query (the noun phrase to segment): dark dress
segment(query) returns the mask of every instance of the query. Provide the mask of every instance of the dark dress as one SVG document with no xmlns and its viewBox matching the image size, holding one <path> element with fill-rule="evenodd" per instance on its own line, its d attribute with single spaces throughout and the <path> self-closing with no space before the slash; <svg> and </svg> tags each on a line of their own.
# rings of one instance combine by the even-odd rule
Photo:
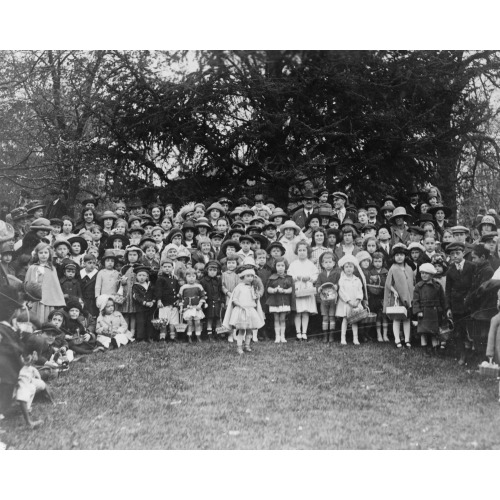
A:
<svg viewBox="0 0 500 500">
<path fill-rule="evenodd" d="M 225 295 L 222 288 L 222 281 L 219 276 L 213 277 L 205 276 L 199 281 L 204 290 L 206 295 L 207 308 L 205 311 L 205 317 L 208 319 L 221 319 L 222 311 L 222 307 L 225 303 Z"/>
<path fill-rule="evenodd" d="M 266 305 L 270 308 L 270 312 L 288 312 L 294 307 L 294 282 L 292 277 L 288 275 L 279 276 L 276 272 L 269 277 L 267 284 L 266 289 L 280 287 L 284 289 L 292 288 L 292 294 L 277 293 L 269 294 L 267 296 Z M 273 308 L 278 308 L 283 309 L 282 311 L 278 310 L 273 311 Z"/>
<path fill-rule="evenodd" d="M 147 289 L 139 283 L 134 283 L 132 290 L 132 294 L 136 309 L 136 339 L 139 341 L 143 340 L 158 339 L 158 331 L 156 331 L 152 325 L 152 321 L 155 309 L 155 305 L 150 307 L 145 304 L 148 302 L 155 302 L 154 291 L 153 287 L 150 283 Z"/>
<path fill-rule="evenodd" d="M 443 320 L 443 313 L 446 307 L 444 290 L 438 280 L 433 279 L 429 279 L 431 280 L 418 282 L 414 289 L 412 310 L 415 315 L 423 312 L 423 317 L 418 319 L 418 323 L 417 332 L 421 334 L 437 334 L 440 326 Z"/>
<path fill-rule="evenodd" d="M 13 392 L 18 380 L 19 371 L 22 367 L 20 356 L 23 352 L 23 348 L 14 329 L 5 323 L 0 323 L 0 414 L 4 414 L 10 406 L 12 400 Z"/>
</svg>

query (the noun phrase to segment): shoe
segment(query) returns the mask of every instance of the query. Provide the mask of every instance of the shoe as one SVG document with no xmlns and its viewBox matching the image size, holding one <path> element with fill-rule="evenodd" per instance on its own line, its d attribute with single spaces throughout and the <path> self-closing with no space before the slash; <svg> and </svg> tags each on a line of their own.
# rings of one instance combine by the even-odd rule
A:
<svg viewBox="0 0 500 500">
<path fill-rule="evenodd" d="M 252 352 L 252 350 L 250 346 L 249 345 L 245 345 L 243 348 L 244 351 L 248 352 Z"/>
<path fill-rule="evenodd" d="M 386 342 L 390 342 L 389 338 L 386 336 L 384 338 L 383 336 L 383 341 Z"/>
<path fill-rule="evenodd" d="M 281 341 L 281 339 L 279 335 L 277 335 L 276 338 L 275 343 L 280 343 Z"/>
<path fill-rule="evenodd" d="M 259 341 L 257 336 L 253 336 L 252 338 L 253 342 L 258 342 Z"/>
<path fill-rule="evenodd" d="M 174 343 L 178 343 L 178 339 L 176 337 L 172 337 L 171 336 L 170 341 Z"/>
<path fill-rule="evenodd" d="M 466 359 L 465 354 L 461 354 L 460 358 L 458 362 L 459 365 L 462 366 L 466 364 Z"/>
<path fill-rule="evenodd" d="M 238 346 L 237 348 L 237 352 L 239 355 L 243 355 L 244 353 L 244 352 L 241 346 Z"/>
<path fill-rule="evenodd" d="M 405 347 L 409 349 L 412 347 L 410 342 L 405 342 Z"/>
<path fill-rule="evenodd" d="M 399 349 L 403 347 L 401 342 L 397 343 L 396 342 L 396 347 Z"/>
<path fill-rule="evenodd" d="M 228 342 L 233 343 L 234 341 L 232 334 L 231 333 L 228 337 Z"/>
<path fill-rule="evenodd" d="M 347 345 L 347 342 L 345 340 L 341 340 L 340 344 L 343 345 Z"/>
<path fill-rule="evenodd" d="M 282 343 L 287 343 L 287 341 L 284 335 L 282 335 L 280 341 Z"/>
<path fill-rule="evenodd" d="M 302 334 L 302 340 L 306 342 L 308 341 L 307 335 L 306 334 Z"/>
<path fill-rule="evenodd" d="M 353 344 L 356 345 L 360 345 L 360 342 L 358 341 L 353 341 Z"/>
<path fill-rule="evenodd" d="M 159 340 L 166 340 L 166 334 L 164 333 L 160 333 L 159 338 Z"/>
<path fill-rule="evenodd" d="M 196 335 L 197 341 L 198 343 L 202 343 L 201 335 Z"/>
<path fill-rule="evenodd" d="M 330 334 L 329 332 L 328 338 L 328 342 L 334 342 L 334 335 L 332 331 Z"/>
<path fill-rule="evenodd" d="M 323 333 L 323 343 L 328 343 L 328 333 Z"/>
<path fill-rule="evenodd" d="M 100 352 L 104 352 L 105 350 L 105 348 L 101 346 L 97 347 L 92 351 L 95 353 Z"/>
<path fill-rule="evenodd" d="M 381 343 L 382 342 L 384 342 L 384 340 L 380 335 L 378 338 L 377 336 L 377 341 Z"/>
<path fill-rule="evenodd" d="M 297 333 L 296 336 L 296 341 L 300 342 L 302 339 L 302 335 L 299 333 Z"/>
</svg>

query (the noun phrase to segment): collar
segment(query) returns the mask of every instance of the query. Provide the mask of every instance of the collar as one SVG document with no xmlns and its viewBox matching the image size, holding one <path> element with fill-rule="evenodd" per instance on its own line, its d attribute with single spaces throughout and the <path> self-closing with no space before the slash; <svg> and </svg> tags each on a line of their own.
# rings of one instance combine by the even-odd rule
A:
<svg viewBox="0 0 500 500">
<path fill-rule="evenodd" d="M 91 278 L 96 274 L 97 274 L 97 270 L 95 268 L 90 274 L 85 271 L 85 269 L 81 269 L 80 271 L 80 275 L 82 279 L 86 277 L 87 275 L 90 279 Z"/>
</svg>

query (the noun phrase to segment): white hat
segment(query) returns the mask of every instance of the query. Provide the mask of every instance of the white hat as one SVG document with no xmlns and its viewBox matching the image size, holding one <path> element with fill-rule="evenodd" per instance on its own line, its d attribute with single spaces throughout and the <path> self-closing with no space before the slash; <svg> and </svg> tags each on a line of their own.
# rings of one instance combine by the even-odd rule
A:
<svg viewBox="0 0 500 500">
<path fill-rule="evenodd" d="M 106 294 L 101 294 L 103 295 L 99 295 L 96 299 L 96 305 L 99 311 L 103 311 L 107 304 L 108 300 L 112 298 L 111 296 Z"/>
<path fill-rule="evenodd" d="M 339 260 L 338 264 L 339 268 L 343 268 L 343 266 L 347 263 L 351 263 L 356 267 L 358 267 L 358 262 L 357 258 L 350 254 L 346 254 Z"/>
<path fill-rule="evenodd" d="M 420 243 L 416 242 L 413 242 L 409 244 L 407 249 L 410 251 L 415 248 L 416 248 L 422 251 L 423 252 L 425 252 L 425 248 Z"/>
<path fill-rule="evenodd" d="M 356 254 L 356 258 L 359 263 L 366 259 L 370 260 L 370 262 L 372 261 L 372 257 L 369 253 L 369 252 L 362 250 L 364 251 L 361 251 Z"/>
<path fill-rule="evenodd" d="M 255 276 L 256 274 L 254 269 L 249 268 L 241 271 L 238 275 L 241 278 L 247 275 L 251 275 Z"/>
<path fill-rule="evenodd" d="M 423 263 L 419 268 L 420 273 L 424 272 L 430 274 L 437 274 L 437 271 L 435 267 L 430 263 Z"/>
<path fill-rule="evenodd" d="M 294 230 L 296 235 L 300 233 L 301 229 L 295 222 L 291 220 L 287 220 L 285 223 L 280 226 L 279 230 L 281 234 L 284 234 L 284 230 L 287 229 L 292 229 Z"/>
</svg>

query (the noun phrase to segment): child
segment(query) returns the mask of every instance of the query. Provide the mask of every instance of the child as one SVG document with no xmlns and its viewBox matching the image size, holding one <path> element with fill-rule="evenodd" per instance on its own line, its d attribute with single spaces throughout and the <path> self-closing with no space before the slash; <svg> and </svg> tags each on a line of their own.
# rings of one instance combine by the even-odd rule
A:
<svg viewBox="0 0 500 500">
<path fill-rule="evenodd" d="M 69 348 L 77 354 L 85 355 L 104 350 L 104 348 L 96 346 L 95 341 L 95 335 L 88 331 L 87 330 L 83 322 L 83 318 L 80 316 L 83 312 L 83 308 L 79 302 L 75 300 L 69 300 L 65 308 L 69 316 L 65 323 L 65 339 L 68 343 Z"/>
<path fill-rule="evenodd" d="M 258 296 L 253 286 L 253 281 L 256 275 L 252 265 L 238 267 L 238 274 L 240 278 L 240 282 L 233 291 L 230 304 L 225 314 L 223 325 L 230 329 L 235 328 L 237 331 L 237 351 L 239 355 L 243 354 L 243 339 L 245 339 L 245 350 L 251 353 L 250 343 L 252 339 L 252 330 L 261 328 L 264 324 L 264 317 Z"/>
<path fill-rule="evenodd" d="M 255 245 L 255 241 L 253 237 L 246 234 L 240 237 L 239 241 L 240 245 L 240 250 L 236 253 L 241 256 L 243 260 L 248 257 L 250 257 L 255 258 L 253 250 L 251 248 L 254 243 Z"/>
<path fill-rule="evenodd" d="M 35 293 L 41 297 L 40 300 L 33 303 L 32 312 L 33 316 L 42 324 L 47 321 L 48 316 L 51 311 L 57 307 L 63 307 L 65 302 L 56 271 L 52 264 L 52 248 L 46 243 L 41 242 L 37 245 L 34 250 L 33 264 L 29 266 L 25 279 L 25 285 L 26 291 Z"/>
<path fill-rule="evenodd" d="M 95 302 L 95 286 L 98 271 L 95 269 L 96 263 L 95 257 L 89 253 L 84 256 L 84 268 L 80 270 L 80 277 L 83 301 L 86 309 L 93 318 L 97 318 L 98 312 Z"/>
<path fill-rule="evenodd" d="M 71 246 L 71 253 L 69 257 L 71 259 L 79 266 L 82 267 L 83 265 L 83 257 L 88 247 L 87 241 L 81 236 L 75 236 L 68 238 L 68 242 Z"/>
<path fill-rule="evenodd" d="M 98 299 L 100 295 L 105 295 L 115 297 L 117 294 L 120 284 L 119 278 L 120 274 L 115 268 L 116 258 L 115 251 L 111 249 L 106 249 L 102 258 L 103 268 L 96 274 L 95 289 L 95 298 Z"/>
<path fill-rule="evenodd" d="M 381 252 L 375 252 L 372 257 L 372 267 L 370 270 L 367 284 L 368 296 L 368 302 L 370 311 L 377 314 L 376 322 L 377 336 L 378 342 L 389 342 L 388 333 L 388 324 L 386 316 L 383 313 L 383 299 L 386 280 L 388 272 L 386 268 L 383 267 L 384 257 Z"/>
<path fill-rule="evenodd" d="M 314 284 L 318 277 L 318 270 L 314 263 L 308 259 L 311 254 L 311 247 L 304 241 L 299 241 L 296 246 L 295 252 L 298 258 L 291 263 L 288 270 L 288 274 L 293 277 L 295 285 L 294 288 L 296 293 L 295 308 L 295 324 L 297 341 L 307 341 L 307 332 L 309 320 L 309 314 L 316 314 L 317 310 Z M 297 295 L 299 290 L 302 292 L 306 291 L 312 293 L 298 297 Z"/>
<path fill-rule="evenodd" d="M 176 333 L 174 325 L 179 323 L 179 314 L 178 310 L 175 306 L 180 288 L 179 282 L 173 273 L 174 269 L 174 262 L 170 259 L 165 259 L 161 264 L 160 271 L 155 286 L 155 298 L 157 303 L 159 319 L 167 319 L 170 333 L 170 337 L 173 342 L 177 342 Z M 166 326 L 161 326 L 159 339 L 162 340 L 166 339 Z"/>
<path fill-rule="evenodd" d="M 76 277 L 77 264 L 72 261 L 68 259 L 63 265 L 64 271 L 64 277 L 60 279 L 61 289 L 64 295 L 65 300 L 68 300 L 70 297 L 79 299 L 81 302 L 82 298 L 82 292 L 79 280 Z"/>
<path fill-rule="evenodd" d="M 219 262 L 212 260 L 207 263 L 205 276 L 199 281 L 205 291 L 207 308 L 205 315 L 207 322 L 207 331 L 208 339 L 211 343 L 213 340 L 212 334 L 214 328 L 220 327 L 221 323 L 222 308 L 224 301 L 224 293 L 220 276 L 218 274 L 220 267 Z"/>
<path fill-rule="evenodd" d="M 111 346 L 117 348 L 121 345 L 125 345 L 134 340 L 131 334 L 128 330 L 128 325 L 121 313 L 115 310 L 115 304 L 112 297 L 106 294 L 102 294 L 95 300 L 100 313 L 97 319 L 96 329 L 97 341 L 107 349 Z"/>
<path fill-rule="evenodd" d="M 265 304 L 269 307 L 269 312 L 274 315 L 275 343 L 286 343 L 285 333 L 286 325 L 286 318 L 291 309 L 293 297 L 294 282 L 292 277 L 286 274 L 287 268 L 286 260 L 282 257 L 275 258 L 275 272 L 268 278 L 267 286 L 268 297 Z"/>
<path fill-rule="evenodd" d="M 122 305 L 122 312 L 129 326 L 132 336 L 135 336 L 136 326 L 136 313 L 137 311 L 135 302 L 132 296 L 132 292 L 136 277 L 135 270 L 139 265 L 139 259 L 142 255 L 142 250 L 138 247 L 130 244 L 125 250 L 125 254 L 124 256 L 126 264 L 121 268 L 121 284 L 123 288 L 123 293 L 124 301 Z"/>
<path fill-rule="evenodd" d="M 338 284 L 340 277 L 340 272 L 338 268 L 334 270 L 336 263 L 335 255 L 329 250 L 320 255 L 319 262 L 322 270 L 319 275 L 316 284 L 318 292 L 321 292 L 321 288 L 326 284 L 333 284 L 336 291 L 338 291 Z M 322 300 L 321 303 L 322 327 L 324 342 L 333 342 L 334 338 L 336 300 L 327 302 Z"/>
<path fill-rule="evenodd" d="M 0 247 L 0 255 L 1 253 L 0 265 L 5 275 L 15 276 L 15 268 L 11 265 L 13 258 L 14 251 L 11 245 L 6 244 L 2 244 Z"/>
<path fill-rule="evenodd" d="M 191 259 L 193 264 L 198 262 L 202 262 L 206 265 L 207 263 L 215 258 L 213 251 L 212 253 L 212 248 L 210 240 L 208 237 L 202 237 L 198 239 L 197 250 L 192 253 Z"/>
<path fill-rule="evenodd" d="M 160 260 L 157 251 L 155 243 L 148 241 L 141 245 L 141 249 L 143 250 L 144 254 L 141 260 L 141 264 L 150 268 L 150 279 L 152 284 L 154 285 L 160 268 Z"/>
<path fill-rule="evenodd" d="M 317 228 L 312 231 L 311 239 L 312 241 L 311 246 L 312 250 L 311 257 L 311 261 L 316 265 L 318 269 L 318 273 L 322 272 L 321 266 L 319 262 L 321 255 L 329 249 L 325 245 L 327 240 L 326 231 L 322 228 Z"/>
<path fill-rule="evenodd" d="M 229 307 L 230 298 L 234 289 L 238 284 L 240 280 L 238 276 L 235 271 L 238 265 L 239 261 L 239 256 L 234 253 L 225 259 L 227 270 L 222 273 L 221 282 L 222 280 L 222 289 L 224 294 L 226 298 L 226 308 Z M 228 341 L 233 342 L 235 338 L 236 332 L 234 328 L 228 336 Z"/>
<path fill-rule="evenodd" d="M 413 313 L 417 315 L 418 319 L 417 333 L 421 334 L 421 343 L 422 347 L 428 347 L 428 336 L 431 336 L 432 346 L 436 354 L 439 343 L 437 336 L 442 320 L 442 316 L 445 309 L 445 298 L 444 291 L 440 283 L 432 277 L 437 273 L 435 267 L 429 263 L 425 263 L 420 266 L 420 274 L 423 280 L 418 282 L 414 289 L 413 304 Z"/>
<path fill-rule="evenodd" d="M 339 288 L 337 305 L 336 310 L 336 316 L 343 318 L 341 329 L 341 345 L 346 345 L 347 321 L 347 317 L 353 309 L 358 308 L 363 298 L 363 290 L 361 280 L 354 275 L 354 270 L 357 266 L 358 262 L 354 256 L 347 254 L 339 260 L 339 268 L 342 269 L 338 284 Z M 359 345 L 358 334 L 358 324 L 352 323 L 353 345 Z"/>
<path fill-rule="evenodd" d="M 425 255 L 425 248 L 421 244 L 416 242 L 413 242 L 408 245 L 409 259 L 408 264 L 414 272 L 415 278 L 415 283 L 421 282 L 420 271 L 420 266 L 426 262 L 430 262 L 430 258 Z"/>
<path fill-rule="evenodd" d="M 182 302 L 184 311 L 183 315 L 183 319 L 187 321 L 188 326 L 187 330 L 188 342 L 192 344 L 192 334 L 194 329 L 198 342 L 201 342 L 201 320 L 205 317 L 201 309 L 205 302 L 205 292 L 202 286 L 198 283 L 196 283 L 197 274 L 194 269 L 188 269 L 185 276 L 187 283 L 181 286 L 179 292 L 179 296 Z"/>
<path fill-rule="evenodd" d="M 64 276 L 64 267 L 63 262 L 68 258 L 71 251 L 71 245 L 65 240 L 56 240 L 53 245 L 55 256 L 54 254 L 53 264 L 56 269 L 59 280 Z"/>
<path fill-rule="evenodd" d="M 23 365 L 19 373 L 18 380 L 18 384 L 16 390 L 16 400 L 19 402 L 23 416 L 27 425 L 32 429 L 44 423 L 40 420 L 36 421 L 32 421 L 30 417 L 31 404 L 37 392 L 44 392 L 48 399 L 54 404 L 52 397 L 49 392 L 45 383 L 41 378 L 40 374 L 33 364 L 37 358 L 36 350 L 32 354 L 24 353 L 22 357 Z"/>
<path fill-rule="evenodd" d="M 158 257 L 160 255 L 164 247 L 163 237 L 164 233 L 163 228 L 159 226 L 155 226 L 150 234 L 155 242 Z"/>
<path fill-rule="evenodd" d="M 153 288 L 149 280 L 150 274 L 150 269 L 146 266 L 137 266 L 135 270 L 136 281 L 133 285 L 133 299 L 135 303 L 136 313 L 136 339 L 139 341 L 143 340 L 151 344 L 153 338 L 157 337 L 152 322 L 154 312 L 153 308 L 155 303 L 154 298 L 154 293 Z"/>
<path fill-rule="evenodd" d="M 262 283 L 263 284 L 263 288 L 260 299 L 262 309 L 263 309 L 266 320 L 266 324 L 263 328 L 261 334 L 260 340 L 270 339 L 267 333 L 267 328 L 268 324 L 267 317 L 268 319 L 266 300 L 267 296 L 266 291 L 267 284 L 269 277 L 273 274 L 273 270 L 267 265 L 267 254 L 266 250 L 260 249 L 255 250 L 256 260 L 256 274 Z M 258 340 L 254 334 L 254 341 Z"/>
<path fill-rule="evenodd" d="M 193 269 L 195 270 L 196 274 L 196 279 L 198 282 L 202 279 L 204 275 L 205 265 L 204 263 L 199 262 L 195 264 L 194 263 Z"/>
<path fill-rule="evenodd" d="M 411 320 L 411 308 L 413 299 L 414 283 L 414 274 L 411 268 L 405 261 L 407 249 L 405 245 L 401 244 L 397 244 L 392 248 L 391 255 L 394 263 L 389 270 L 386 281 L 384 297 L 384 314 L 386 311 L 387 307 L 394 305 L 397 299 L 399 304 L 407 308 L 407 319 L 403 321 L 402 320 L 406 347 L 411 348 L 410 338 Z M 398 349 L 402 347 L 400 336 L 401 321 L 395 319 L 393 322 L 393 330 L 396 346 Z"/>
</svg>

